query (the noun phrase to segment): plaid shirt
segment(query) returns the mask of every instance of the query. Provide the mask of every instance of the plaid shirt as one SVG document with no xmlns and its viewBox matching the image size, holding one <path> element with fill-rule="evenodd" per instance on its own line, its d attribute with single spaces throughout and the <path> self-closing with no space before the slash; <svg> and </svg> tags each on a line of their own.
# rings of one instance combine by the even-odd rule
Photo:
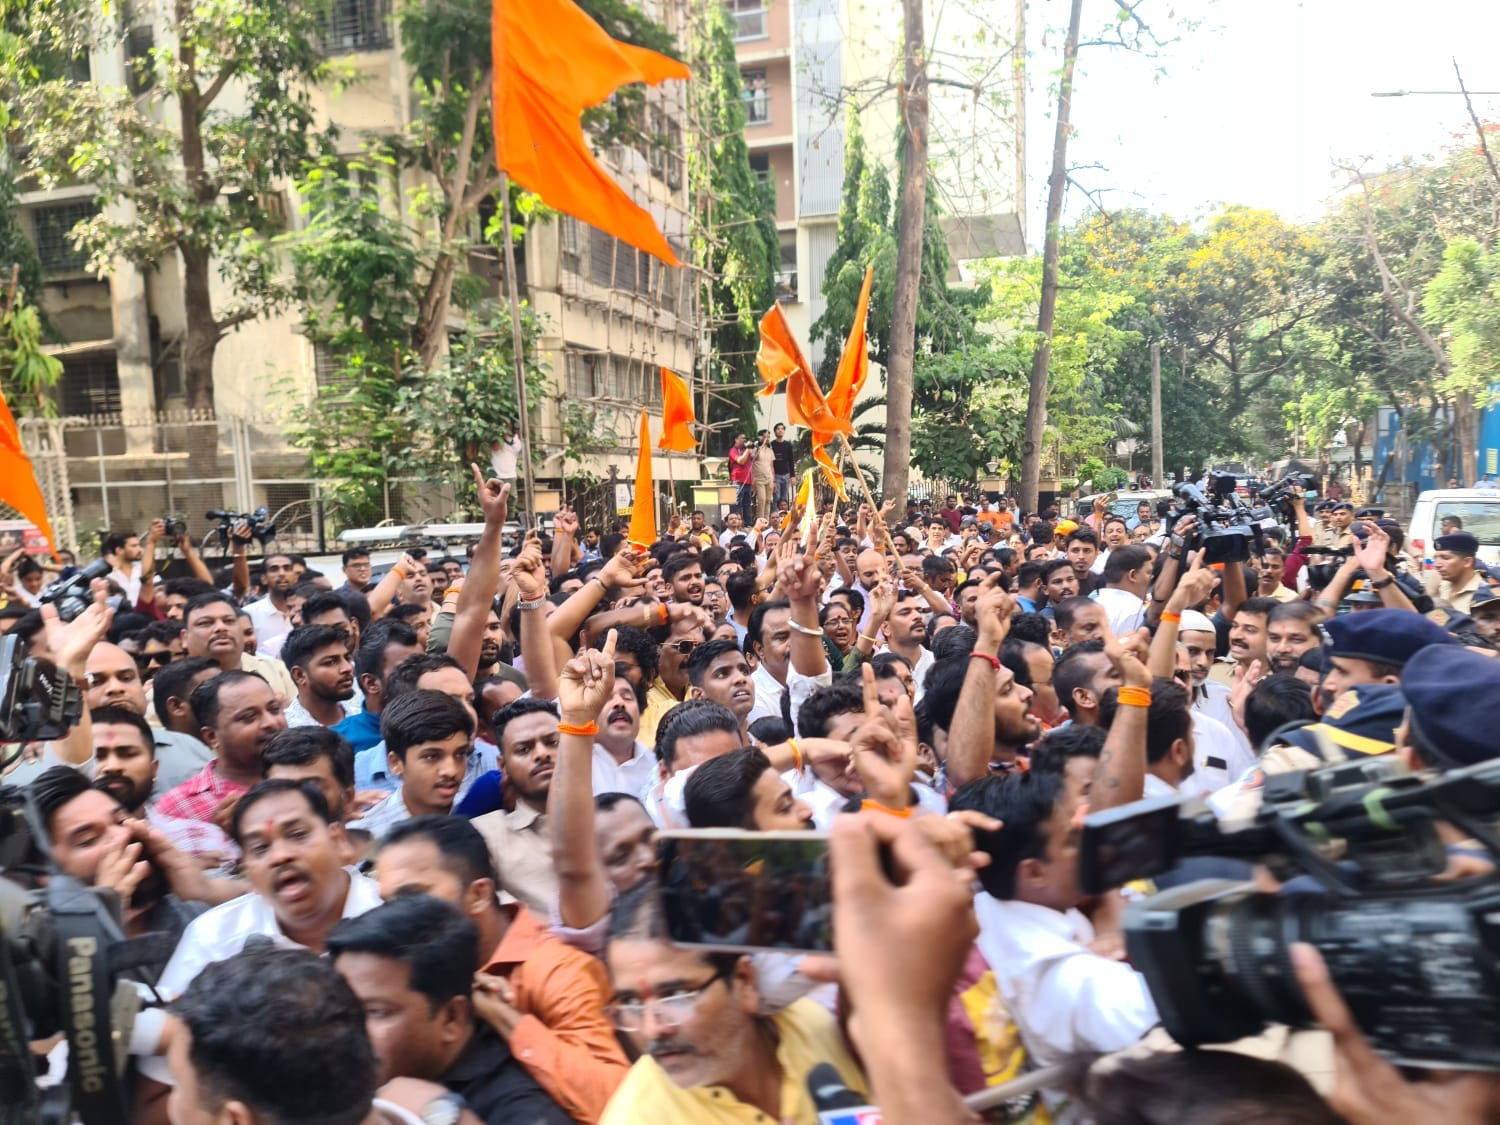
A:
<svg viewBox="0 0 1500 1125">
<path fill-rule="evenodd" d="M 240 855 L 239 847 L 217 825 L 204 821 L 164 816 L 154 804 L 147 806 L 145 812 L 149 824 L 163 833 L 172 846 L 182 852 L 195 857 L 207 854 L 217 854 L 223 857 L 223 864 L 213 873 L 227 875 L 236 869 Z"/>
<path fill-rule="evenodd" d="M 380 841 L 397 824 L 412 818 L 412 814 L 405 804 L 402 789 L 398 783 L 397 788 L 361 818 L 348 823 L 347 827 L 369 832 L 374 840 Z"/>
<path fill-rule="evenodd" d="M 164 817 L 211 823 L 214 812 L 227 797 L 245 794 L 247 787 L 217 776 L 216 762 L 210 762 L 196 775 L 162 795 L 155 803 L 155 813 Z"/>
</svg>

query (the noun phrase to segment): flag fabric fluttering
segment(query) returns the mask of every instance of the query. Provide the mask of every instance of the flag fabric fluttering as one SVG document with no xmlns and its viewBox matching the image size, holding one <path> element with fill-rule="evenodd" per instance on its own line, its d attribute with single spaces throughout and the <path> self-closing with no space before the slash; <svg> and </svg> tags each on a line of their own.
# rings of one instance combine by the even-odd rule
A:
<svg viewBox="0 0 1500 1125">
<path fill-rule="evenodd" d="M 866 323 L 873 276 L 873 266 L 868 266 L 865 275 L 855 314 L 833 385 L 827 396 L 828 407 L 836 416 L 850 423 L 851 431 L 854 405 L 869 375 L 869 362 L 866 335 Z"/>
<path fill-rule="evenodd" d="M 657 540 L 656 499 L 653 480 L 649 420 L 644 409 L 640 415 L 639 450 L 631 517 L 627 535 L 630 543 L 642 549 L 649 549 Z"/>
<path fill-rule="evenodd" d="M 778 385 L 789 378 L 794 370 L 811 371 L 810 366 L 793 335 L 782 308 L 777 301 L 760 322 L 760 344 L 757 356 L 757 366 L 764 384 L 759 394 L 766 397 L 774 394 Z"/>
<path fill-rule="evenodd" d="M 606 100 L 622 85 L 640 82 L 655 85 L 668 79 L 690 78 L 689 67 L 666 56 L 614 40 L 572 0 L 495 0 L 492 23 L 494 118 L 497 166 L 523 187 L 537 194 L 547 205 L 604 231 L 674 267 L 681 264 L 650 213 L 633 202 L 591 154 L 582 130 L 581 112 Z"/>
<path fill-rule="evenodd" d="M 852 433 L 851 421 L 833 411 L 811 371 L 810 365 L 792 335 L 778 302 L 762 319 L 760 327 L 761 342 L 756 362 L 764 384 L 761 394 L 771 394 L 782 381 L 786 382 L 786 405 L 788 421 L 792 424 L 812 431 L 812 452 L 830 485 L 842 500 L 848 500 L 842 473 L 826 447 L 838 433 Z"/>
<path fill-rule="evenodd" d="M 56 543 L 47 515 L 46 506 L 31 462 L 22 445 L 18 426 L 4 396 L 0 392 L 0 500 L 9 505 L 26 518 L 45 535 L 51 548 L 55 553 Z"/>
<path fill-rule="evenodd" d="M 691 393 L 686 382 L 664 365 L 661 369 L 663 413 L 663 433 L 658 442 L 658 448 L 681 452 L 693 451 L 697 444 L 690 427 L 696 421 L 693 408 Z"/>
</svg>

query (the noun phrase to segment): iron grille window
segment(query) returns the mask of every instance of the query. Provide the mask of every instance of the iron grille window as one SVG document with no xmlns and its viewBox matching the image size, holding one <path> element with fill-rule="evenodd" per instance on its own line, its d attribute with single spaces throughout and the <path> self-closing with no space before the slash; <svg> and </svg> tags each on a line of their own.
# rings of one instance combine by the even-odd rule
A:
<svg viewBox="0 0 1500 1125">
<path fill-rule="evenodd" d="M 746 108 L 747 125 L 759 125 L 768 124 L 770 120 L 770 99 L 766 69 L 742 71 L 743 89 L 743 96 Z"/>
<path fill-rule="evenodd" d="M 319 391 L 337 394 L 347 392 L 353 388 L 354 380 L 346 367 L 347 353 L 342 349 L 323 343 L 316 343 L 314 347 L 314 367 L 315 385 Z"/>
<path fill-rule="evenodd" d="M 70 358 L 63 361 L 63 372 L 59 382 L 60 412 L 67 416 L 119 413 L 121 408 L 120 389 L 116 356 L 112 353 L 99 353 L 94 355 Z"/>
<path fill-rule="evenodd" d="M 322 39 L 325 50 L 332 52 L 381 50 L 391 45 L 389 0 L 331 0 L 323 26 Z"/>
<path fill-rule="evenodd" d="M 763 38 L 768 35 L 766 19 L 767 11 L 764 0 L 728 0 L 736 23 L 735 40 Z"/>
<path fill-rule="evenodd" d="M 34 232 L 38 259 L 45 270 L 68 271 L 82 269 L 88 260 L 88 253 L 76 247 L 69 235 L 77 225 L 94 217 L 97 208 L 90 199 L 36 208 L 33 212 Z"/>
</svg>

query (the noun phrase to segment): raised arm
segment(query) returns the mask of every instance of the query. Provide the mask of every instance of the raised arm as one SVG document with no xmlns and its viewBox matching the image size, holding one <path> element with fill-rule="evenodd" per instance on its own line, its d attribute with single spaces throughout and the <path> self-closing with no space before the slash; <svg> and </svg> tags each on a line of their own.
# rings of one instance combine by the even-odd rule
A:
<svg viewBox="0 0 1500 1125">
<path fill-rule="evenodd" d="M 372 619 L 377 619 L 385 614 L 395 599 L 401 583 L 412 575 L 417 562 L 410 554 L 403 554 L 402 558 L 393 564 L 374 589 L 368 596 Z"/>
<path fill-rule="evenodd" d="M 557 663 L 552 636 L 547 628 L 545 615 L 548 585 L 540 543 L 534 531 L 528 531 L 521 553 L 514 562 L 511 574 L 520 607 L 520 643 L 528 686 L 534 697 L 548 701 L 557 697 Z"/>
<path fill-rule="evenodd" d="M 188 567 L 192 571 L 193 576 L 213 586 L 213 575 L 199 555 L 193 543 L 191 535 L 185 534 L 177 538 L 176 545 L 181 552 Z"/>
<path fill-rule="evenodd" d="M 1176 586 L 1167 602 L 1149 649 L 1149 670 L 1153 677 L 1172 678 L 1176 668 L 1176 647 L 1180 624 L 1180 616 L 1186 610 L 1202 602 L 1212 591 L 1216 578 L 1214 572 L 1201 567 L 1202 555 L 1200 550 L 1194 554 L 1189 571 Z"/>
<path fill-rule="evenodd" d="M 565 641 L 579 631 L 610 590 L 623 591 L 642 588 L 644 584 L 636 575 L 637 566 L 647 557 L 645 552 L 627 547 L 603 565 L 548 618 L 548 628 L 553 636 Z M 638 622 L 622 619 L 617 624 L 634 624 Z M 635 615 L 638 621 L 640 615 L 637 609 Z"/>
<path fill-rule="evenodd" d="M 466 675 L 471 681 L 477 674 L 481 649 L 490 609 L 499 583 L 501 543 L 511 489 L 511 484 L 493 478 L 486 481 L 477 465 L 471 465 L 484 518 L 484 528 L 475 546 L 469 569 L 456 603 L 447 652 L 463 666 Z"/>
<path fill-rule="evenodd" d="M 78 617 L 67 623 L 62 622 L 54 605 L 44 605 L 41 609 L 45 642 L 55 664 L 70 675 L 83 688 L 86 684 L 85 666 L 91 650 L 105 638 L 115 611 L 107 604 L 108 584 L 102 579 L 95 579 L 91 585 L 92 601 Z M 86 763 L 93 755 L 92 735 L 88 707 L 84 707 L 78 722 L 61 738 L 52 742 L 53 751 L 60 761 L 76 766 Z"/>
<path fill-rule="evenodd" d="M 1370 587 L 1379 595 L 1383 607 L 1409 610 L 1416 613 L 1416 608 L 1386 567 L 1389 552 L 1390 540 L 1386 532 L 1374 523 L 1368 523 L 1366 537 L 1363 541 L 1355 538 L 1354 557 L 1364 570 L 1369 581 Z"/>
<path fill-rule="evenodd" d="M 554 577 L 560 576 L 573 568 L 580 553 L 577 547 L 578 518 L 570 507 L 564 506 L 554 517 L 551 560 L 551 573 Z"/>
<path fill-rule="evenodd" d="M 790 603 L 790 664 L 802 676 L 815 677 L 823 675 L 829 668 L 822 640 L 823 632 L 819 624 L 819 594 L 823 580 L 816 564 L 816 550 L 804 555 L 795 540 L 789 536 L 777 549 L 781 556 L 781 586 Z"/>
<path fill-rule="evenodd" d="M 559 886 L 558 913 L 563 926 L 582 930 L 597 923 L 609 910 L 612 894 L 595 835 L 595 810 L 592 786 L 593 739 L 591 735 L 561 733 L 555 773 L 549 792 L 547 824 Z M 596 724 L 600 712 L 613 689 L 616 634 L 611 630 L 601 651 L 586 648 L 565 665 L 557 682 L 562 726 L 586 730 Z"/>
<path fill-rule="evenodd" d="M 1143 795 L 1147 761 L 1146 738 L 1152 679 L 1147 667 L 1142 663 L 1138 649 L 1144 643 L 1139 636 L 1116 638 L 1106 621 L 1104 625 L 1105 651 L 1122 676 L 1120 699 L 1095 771 L 1089 798 L 1090 812 L 1097 812 L 1140 800 Z"/>
<path fill-rule="evenodd" d="M 995 737 L 995 706 L 997 679 L 1000 673 L 998 657 L 1011 626 L 1012 600 L 998 585 L 1000 575 L 988 576 L 975 608 L 978 635 L 949 728 L 947 771 L 950 785 L 955 788 L 987 774 L 994 753 Z"/>
</svg>

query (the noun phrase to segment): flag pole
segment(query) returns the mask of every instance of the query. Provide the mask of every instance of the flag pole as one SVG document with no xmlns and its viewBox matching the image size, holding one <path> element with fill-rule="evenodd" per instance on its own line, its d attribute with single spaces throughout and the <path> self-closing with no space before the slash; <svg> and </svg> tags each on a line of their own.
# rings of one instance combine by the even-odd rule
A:
<svg viewBox="0 0 1500 1125">
<path fill-rule="evenodd" d="M 845 435 L 840 432 L 838 436 L 842 452 L 854 469 L 856 477 L 870 505 L 872 518 L 879 526 L 883 533 L 892 558 L 899 564 L 899 559 L 892 536 L 885 521 L 879 517 L 879 511 L 872 493 L 865 479 L 861 468 Z"/>
<path fill-rule="evenodd" d="M 669 480 L 669 498 L 668 527 L 673 516 L 677 515 L 677 509 L 675 493 L 675 477 L 672 459 L 672 450 L 668 449 L 664 451 L 668 466 Z"/>
<path fill-rule="evenodd" d="M 525 518 L 528 522 L 521 525 L 539 526 L 539 519 L 534 507 L 536 494 L 532 466 L 532 451 L 529 414 L 527 403 L 519 291 L 509 209 L 509 175 L 501 171 L 499 188 L 505 220 L 503 236 L 503 250 L 512 328 L 512 349 L 516 388 L 519 433 L 523 447 L 521 459 L 525 492 Z"/>
</svg>

